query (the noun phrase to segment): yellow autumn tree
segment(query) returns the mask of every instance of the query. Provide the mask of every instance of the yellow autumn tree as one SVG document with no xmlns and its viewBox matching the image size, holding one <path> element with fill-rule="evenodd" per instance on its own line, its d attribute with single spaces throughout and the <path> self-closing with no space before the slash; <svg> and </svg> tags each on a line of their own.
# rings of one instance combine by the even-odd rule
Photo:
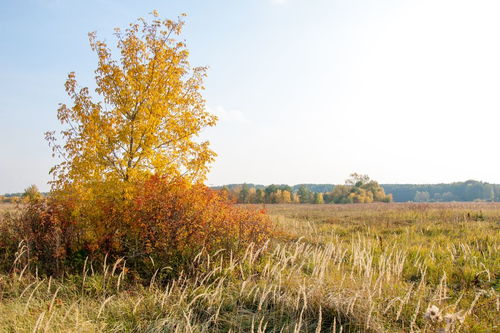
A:
<svg viewBox="0 0 500 333">
<path fill-rule="evenodd" d="M 33 202 L 41 199 L 42 197 L 42 195 L 36 185 L 31 185 L 27 188 L 26 188 L 22 196 L 24 201 L 27 202 Z"/>
<path fill-rule="evenodd" d="M 37 266 L 48 274 L 62 273 L 67 269 L 81 271 L 82 255 L 94 262 L 126 258 L 137 274 L 151 278 L 150 262 L 154 262 L 161 267 L 177 267 L 181 272 L 183 266 L 191 263 L 201 249 L 214 253 L 223 249 L 234 254 L 247 247 L 248 243 L 265 241 L 270 232 L 270 220 L 261 212 L 253 212 L 235 208 L 225 195 L 220 195 L 203 184 L 210 162 L 216 157 L 208 142 L 199 139 L 200 130 L 215 125 L 217 118 L 205 110 L 205 102 L 201 94 L 206 67 L 191 67 L 188 61 L 189 53 L 184 42 L 179 39 L 184 22 L 180 18 L 176 21 L 159 19 L 155 11 L 151 21 L 140 19 L 123 31 L 115 30 L 117 42 L 113 49 L 97 38 L 95 33 L 89 34 L 91 48 L 97 54 L 96 85 L 95 94 L 85 87 L 79 87 L 74 73 L 70 73 L 66 82 L 66 90 L 72 102 L 59 106 L 57 117 L 65 128 L 57 135 L 54 131 L 46 134 L 54 154 L 63 160 L 50 171 L 54 174 L 53 189 L 44 199 L 29 200 L 20 214 L 18 231 L 10 244 L 24 244 Z M 111 56 L 114 49 L 119 51 L 118 57 Z"/>
<path fill-rule="evenodd" d="M 291 195 L 290 191 L 286 190 L 283 190 L 281 194 L 282 198 L 282 200 L 281 198 L 282 203 L 291 203 L 292 201 Z"/>
<path fill-rule="evenodd" d="M 176 20 L 160 20 L 154 11 L 151 23 L 141 18 L 124 30 L 115 29 L 116 49 L 120 52 L 118 58 L 112 56 L 112 51 L 105 41 L 99 40 L 94 32 L 89 34 L 90 46 L 97 56 L 96 85 L 95 94 L 91 94 L 89 88 L 79 86 L 74 72 L 69 74 L 65 86 L 68 95 L 72 101 L 72 105 L 60 104 L 57 117 L 66 128 L 60 132 L 59 141 L 55 132 L 47 132 L 46 137 L 53 150 L 53 154 L 63 160 L 51 170 L 54 176 L 53 187 L 58 188 L 68 184 L 77 185 L 110 183 L 132 183 L 153 174 L 171 177 L 184 176 L 191 182 L 204 181 L 208 166 L 215 156 L 207 141 L 196 139 L 203 128 L 215 125 L 217 118 L 205 110 L 205 102 L 201 94 L 206 67 L 191 67 L 188 61 L 189 53 L 184 42 L 179 39 L 184 22 L 181 17 Z"/>
</svg>

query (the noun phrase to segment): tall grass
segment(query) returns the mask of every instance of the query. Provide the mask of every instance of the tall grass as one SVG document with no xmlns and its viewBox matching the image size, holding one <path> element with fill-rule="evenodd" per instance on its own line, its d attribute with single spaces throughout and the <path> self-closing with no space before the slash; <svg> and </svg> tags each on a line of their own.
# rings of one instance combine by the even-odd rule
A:
<svg viewBox="0 0 500 333">
<path fill-rule="evenodd" d="M 267 207 L 274 220 L 277 235 L 263 246 L 250 245 L 242 255 L 237 257 L 225 251 L 210 255 L 202 251 L 185 271 L 167 284 L 160 284 L 156 278 L 169 267 L 155 267 L 156 273 L 148 283 L 139 283 L 129 270 L 125 259 L 97 267 L 88 261 L 80 274 L 57 279 L 38 276 L 36 270 L 29 270 L 22 266 L 22 244 L 10 271 L 0 274 L 0 328 L 7 332 L 120 332 L 124 331 L 149 332 L 499 332 L 500 244 L 500 204 L 417 205 L 403 204 L 376 205 L 275 205 Z M 429 320 L 425 315 L 430 306 L 436 306 L 445 320 Z"/>
</svg>

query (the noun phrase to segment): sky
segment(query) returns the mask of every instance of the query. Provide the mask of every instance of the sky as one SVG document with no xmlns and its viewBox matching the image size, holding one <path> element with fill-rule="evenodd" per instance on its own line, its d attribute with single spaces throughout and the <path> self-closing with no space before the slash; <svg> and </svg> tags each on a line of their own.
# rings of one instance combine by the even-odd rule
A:
<svg viewBox="0 0 500 333">
<path fill-rule="evenodd" d="M 88 46 L 87 32 L 93 31 L 112 44 L 114 27 L 122 27 L 156 9 L 163 18 L 175 18 L 182 13 L 188 14 L 183 35 L 188 45 L 192 66 L 209 66 L 205 95 L 208 110 L 220 116 L 218 125 L 203 132 L 201 138 L 208 139 L 218 155 L 206 182 L 210 185 L 247 182 L 260 184 L 341 183 L 353 172 L 366 174 L 382 183 L 438 183 L 474 179 L 500 184 L 500 155 L 498 151 L 500 132 L 500 42 L 500 1 L 496 0 L 237 0 L 164 0 L 160 1 L 104 0 L 73 1 L 67 0 L 0 0 L 0 193 L 18 192 L 34 183 L 42 190 L 48 190 L 49 170 L 56 163 L 44 138 L 44 132 L 60 128 L 56 117 L 57 103 L 68 102 L 64 89 L 66 74 L 74 70 L 81 85 L 92 86 L 97 59 Z"/>
</svg>

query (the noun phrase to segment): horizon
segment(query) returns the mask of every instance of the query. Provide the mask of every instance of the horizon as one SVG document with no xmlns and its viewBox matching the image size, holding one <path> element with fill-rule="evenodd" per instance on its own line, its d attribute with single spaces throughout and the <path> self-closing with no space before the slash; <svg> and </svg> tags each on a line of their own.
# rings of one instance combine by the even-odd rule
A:
<svg viewBox="0 0 500 333">
<path fill-rule="evenodd" d="M 286 186 L 295 187 L 300 185 L 304 185 L 306 186 L 311 185 L 332 186 L 345 185 L 345 183 L 298 183 L 294 184 L 276 183 L 264 184 L 256 183 L 244 182 L 242 183 L 238 183 L 214 184 L 205 184 L 211 188 L 215 188 L 227 186 L 238 186 L 245 185 L 262 186 L 266 187 L 274 185 L 279 186 Z M 393 186 L 391 185 L 402 186 L 410 185 L 417 186 L 426 186 L 447 185 L 463 183 L 470 182 L 475 182 L 479 183 L 492 185 L 496 186 L 500 186 L 500 184 L 495 183 L 491 183 L 479 180 L 469 179 L 468 180 L 451 182 L 447 183 L 440 182 L 440 183 L 378 183 L 382 186 Z M 0 193 L 0 197 L 2 195 L 9 195 L 22 194 L 24 190 L 19 191 Z M 50 188 L 49 191 L 41 191 L 41 193 L 50 193 Z"/>
<path fill-rule="evenodd" d="M 204 95 L 207 109 L 220 117 L 218 125 L 203 132 L 202 138 L 210 140 L 212 148 L 218 155 L 206 182 L 209 186 L 247 182 L 257 184 L 340 184 L 356 169 L 382 184 L 445 184 L 475 179 L 492 184 L 500 184 L 500 156 L 495 153 L 496 125 L 499 121 L 500 101 L 497 97 L 500 90 L 500 45 L 493 43 L 500 28 L 500 3 L 490 0 L 479 2 L 444 0 L 414 2 L 385 0 L 374 3 L 364 0 L 348 2 L 319 0 L 313 3 L 302 0 L 213 1 L 209 3 L 193 1 L 151 1 L 146 4 L 130 1 L 94 0 L 83 3 L 73 3 L 56 0 L 30 0 L 25 2 L 3 2 L 0 6 L 2 53 L 0 57 L 0 131 L 5 139 L 0 142 L 0 193 L 18 193 L 33 183 L 46 193 L 49 169 L 57 163 L 44 139 L 44 132 L 61 129 L 56 118 L 57 105 L 68 101 L 63 87 L 68 72 L 75 71 L 80 83 L 92 89 L 96 57 L 88 45 L 87 33 L 93 31 L 113 45 L 113 27 L 121 28 L 156 9 L 162 18 L 174 19 L 183 12 L 188 14 L 182 38 L 187 42 L 192 66 L 209 66 Z"/>
</svg>

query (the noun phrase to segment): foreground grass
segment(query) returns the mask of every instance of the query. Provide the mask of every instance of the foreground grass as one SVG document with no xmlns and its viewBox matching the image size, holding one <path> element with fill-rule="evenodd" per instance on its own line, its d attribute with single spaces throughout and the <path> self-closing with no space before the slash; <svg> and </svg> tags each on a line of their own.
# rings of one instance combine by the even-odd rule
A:
<svg viewBox="0 0 500 333">
<path fill-rule="evenodd" d="M 95 268 L 89 263 L 81 274 L 57 279 L 38 277 L 35 270 L 13 265 L 11 272 L 0 274 L 0 330 L 7 332 L 119 332 L 124 331 L 147 332 L 424 332 L 454 331 L 469 332 L 499 332 L 500 250 L 500 204 L 372 204 L 366 205 L 270 205 L 266 207 L 276 223 L 277 236 L 261 248 L 249 247 L 243 256 L 236 258 L 229 253 L 221 252 L 211 257 L 202 252 L 187 271 L 174 281 L 159 283 L 163 270 L 159 269 L 153 281 L 139 283 L 133 274 L 127 273 L 125 260 Z M 448 328 L 444 322 L 434 323 L 425 319 L 424 314 L 430 305 L 435 305 L 449 316 Z"/>
</svg>

